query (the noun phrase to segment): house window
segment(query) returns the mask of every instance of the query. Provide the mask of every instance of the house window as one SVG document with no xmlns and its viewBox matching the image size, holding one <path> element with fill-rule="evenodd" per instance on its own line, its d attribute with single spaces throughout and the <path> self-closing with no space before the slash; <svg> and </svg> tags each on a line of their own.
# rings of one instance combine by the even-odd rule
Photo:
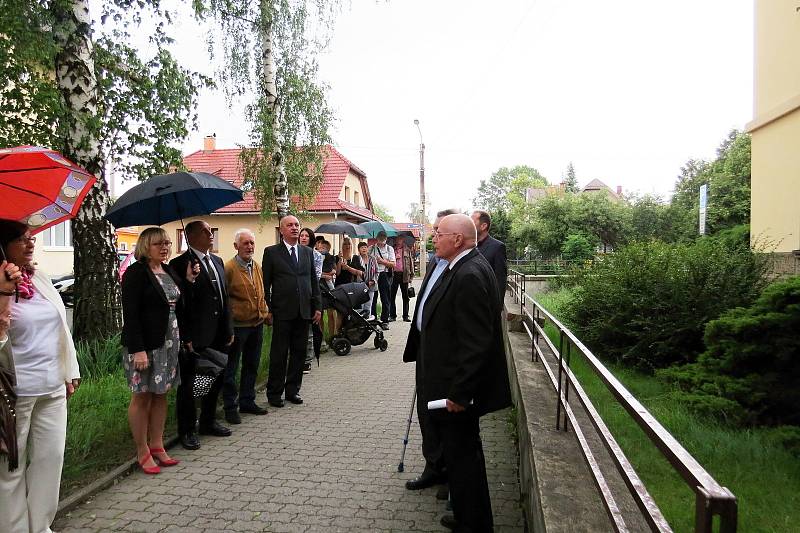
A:
<svg viewBox="0 0 800 533">
<path fill-rule="evenodd" d="M 72 249 L 72 241 L 71 226 L 69 221 L 64 222 L 50 227 L 42 232 L 41 237 L 43 241 L 43 246 L 47 249 Z"/>
<path fill-rule="evenodd" d="M 353 202 L 357 207 L 359 204 L 359 192 L 355 191 L 353 193 Z"/>
<path fill-rule="evenodd" d="M 127 251 L 127 243 L 123 242 L 119 244 L 119 247 L 120 251 Z"/>
<path fill-rule="evenodd" d="M 185 252 L 188 248 L 188 244 L 185 238 L 183 229 L 179 227 L 176 231 L 176 241 L 178 245 L 177 253 L 179 254 Z M 219 251 L 219 228 L 211 228 L 213 239 L 211 252 L 215 253 Z"/>
<path fill-rule="evenodd" d="M 346 187 L 345 185 L 344 190 L 345 201 L 349 202 L 350 200 L 350 189 L 347 185 Z"/>
</svg>

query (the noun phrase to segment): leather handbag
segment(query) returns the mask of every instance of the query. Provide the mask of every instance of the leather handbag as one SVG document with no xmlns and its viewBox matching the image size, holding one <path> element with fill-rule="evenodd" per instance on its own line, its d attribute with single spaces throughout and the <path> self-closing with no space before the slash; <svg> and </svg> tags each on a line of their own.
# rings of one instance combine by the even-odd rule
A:
<svg viewBox="0 0 800 533">
<path fill-rule="evenodd" d="M 409 298 L 414 298 L 416 295 L 415 289 L 413 286 L 409 286 L 408 289 L 407 293 Z"/>
<path fill-rule="evenodd" d="M 12 385 L 13 379 L 11 372 L 4 368 L 0 367 L 0 458 L 5 457 L 8 462 L 8 472 L 14 471 L 18 466 L 18 454 L 16 424 L 16 414 L 15 410 L 17 397 Z"/>
<path fill-rule="evenodd" d="M 223 373 L 227 364 L 228 356 L 226 353 L 208 347 L 202 349 L 198 352 L 192 352 L 195 359 L 195 375 L 193 380 L 192 389 L 193 397 L 197 398 L 207 395 L 216 381 Z"/>
</svg>

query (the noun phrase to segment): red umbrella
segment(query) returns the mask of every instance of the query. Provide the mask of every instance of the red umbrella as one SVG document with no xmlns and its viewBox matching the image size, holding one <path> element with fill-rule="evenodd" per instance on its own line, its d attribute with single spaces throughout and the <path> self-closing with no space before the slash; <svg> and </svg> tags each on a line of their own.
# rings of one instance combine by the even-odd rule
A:
<svg viewBox="0 0 800 533">
<path fill-rule="evenodd" d="M 96 180 L 89 172 L 68 160 L 53 150 L 32 146 L 22 146 L 13 148 L 0 149 L 0 218 L 19 221 L 28 225 L 32 233 L 36 233 L 75 216 L 84 198 Z"/>
</svg>

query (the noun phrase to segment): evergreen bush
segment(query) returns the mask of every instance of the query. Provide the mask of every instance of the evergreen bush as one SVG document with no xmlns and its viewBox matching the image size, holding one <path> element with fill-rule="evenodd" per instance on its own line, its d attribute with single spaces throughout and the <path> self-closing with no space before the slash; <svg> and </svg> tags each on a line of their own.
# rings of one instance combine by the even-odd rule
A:
<svg viewBox="0 0 800 533">
<path fill-rule="evenodd" d="M 720 414 L 739 423 L 767 425 L 800 425 L 800 328 L 800 276 L 769 285 L 750 307 L 731 309 L 707 324 L 705 331 L 706 350 L 695 363 L 664 371 L 661 376 L 679 383 L 685 392 L 682 397 L 696 408 L 703 410 L 709 405 L 724 406 Z M 800 434 L 794 433 L 795 447 L 800 441 Z"/>
</svg>

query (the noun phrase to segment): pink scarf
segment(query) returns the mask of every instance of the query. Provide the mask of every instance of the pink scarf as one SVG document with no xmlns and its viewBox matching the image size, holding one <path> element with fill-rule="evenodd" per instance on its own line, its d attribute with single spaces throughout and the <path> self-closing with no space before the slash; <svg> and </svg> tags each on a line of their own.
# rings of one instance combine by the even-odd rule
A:
<svg viewBox="0 0 800 533">
<path fill-rule="evenodd" d="M 34 296 L 35 291 L 32 279 L 32 272 L 25 268 L 22 272 L 22 278 L 17 286 L 20 297 L 26 299 L 30 299 Z"/>
</svg>

